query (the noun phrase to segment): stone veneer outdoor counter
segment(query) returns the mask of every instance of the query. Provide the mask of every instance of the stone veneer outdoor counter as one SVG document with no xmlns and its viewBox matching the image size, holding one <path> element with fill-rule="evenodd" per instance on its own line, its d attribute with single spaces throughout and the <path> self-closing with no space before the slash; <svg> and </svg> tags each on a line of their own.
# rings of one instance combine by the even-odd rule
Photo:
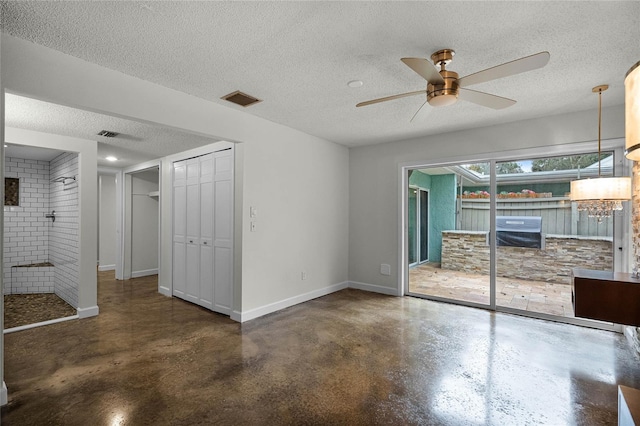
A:
<svg viewBox="0 0 640 426">
<path fill-rule="evenodd" d="M 571 268 L 578 267 L 600 270 L 611 270 L 613 264 L 612 237 L 592 237 L 550 234 L 545 236 L 544 249 L 497 246 L 497 275 L 501 277 L 570 284 Z M 488 231 L 442 231 L 442 248 L 441 267 L 445 269 L 489 275 L 489 258 Z"/>
</svg>

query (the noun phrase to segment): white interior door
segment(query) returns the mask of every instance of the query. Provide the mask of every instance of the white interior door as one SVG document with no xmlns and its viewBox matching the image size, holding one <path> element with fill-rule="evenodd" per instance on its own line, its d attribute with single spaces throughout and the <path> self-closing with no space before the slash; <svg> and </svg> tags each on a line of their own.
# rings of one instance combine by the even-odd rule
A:
<svg viewBox="0 0 640 426">
<path fill-rule="evenodd" d="M 214 153 L 214 263 L 214 310 L 227 314 L 231 314 L 232 302 L 233 232 L 233 158 L 231 149 Z"/>
<path fill-rule="evenodd" d="M 213 155 L 211 154 L 200 157 L 200 206 L 199 210 L 200 222 L 200 266 L 199 287 L 200 291 L 199 304 L 209 309 L 213 309 L 214 292 L 213 259 L 213 161 Z"/>
<path fill-rule="evenodd" d="M 173 295 L 178 297 L 185 298 L 186 286 L 186 213 L 187 209 L 186 186 L 186 161 L 181 161 L 173 163 L 173 266 L 173 272 L 172 276 L 173 280 Z"/>
<path fill-rule="evenodd" d="M 186 204 L 186 287 L 185 298 L 189 301 L 199 304 L 200 296 L 200 281 L 199 277 L 200 273 L 200 186 L 199 159 L 196 158 L 187 160 Z"/>
</svg>

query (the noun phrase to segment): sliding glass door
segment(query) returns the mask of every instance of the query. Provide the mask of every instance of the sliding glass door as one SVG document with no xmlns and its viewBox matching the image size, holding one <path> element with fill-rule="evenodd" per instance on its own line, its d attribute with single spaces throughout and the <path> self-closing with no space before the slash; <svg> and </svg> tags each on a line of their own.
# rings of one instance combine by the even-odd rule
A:
<svg viewBox="0 0 640 426">
<path fill-rule="evenodd" d="M 489 230 L 489 201 L 486 182 L 482 178 L 488 179 L 489 163 L 478 163 L 460 166 L 417 169 L 410 171 L 407 215 L 408 233 L 409 294 L 443 300 L 453 300 L 465 304 L 486 306 L 490 304 L 490 254 L 488 242 Z M 459 211 L 464 204 L 477 214 L 463 218 Z"/>
<path fill-rule="evenodd" d="M 614 266 L 613 257 L 614 217 L 599 221 L 578 210 L 576 204 L 569 200 L 570 182 L 576 179 L 597 176 L 599 161 L 602 176 L 613 176 L 613 152 L 605 152 L 599 160 L 597 153 L 552 157 L 531 158 L 496 163 L 497 196 L 496 219 L 497 240 L 496 297 L 497 306 L 545 316 L 574 318 L 571 296 L 571 271 L 574 267 L 612 271 Z"/>
<path fill-rule="evenodd" d="M 599 157 L 597 153 L 585 153 L 577 155 L 529 157 L 507 161 L 497 161 L 414 168 L 408 171 L 408 189 L 405 220 L 408 226 L 407 275 L 406 291 L 409 295 L 482 307 L 575 323 L 589 322 L 574 317 L 571 296 L 571 273 L 573 268 L 580 268 L 611 271 L 616 267 L 614 247 L 623 246 L 615 243 L 622 233 L 614 225 L 616 216 L 599 221 L 578 210 L 578 205 L 570 200 L 570 182 L 576 179 L 614 175 L 614 150 Z"/>
</svg>

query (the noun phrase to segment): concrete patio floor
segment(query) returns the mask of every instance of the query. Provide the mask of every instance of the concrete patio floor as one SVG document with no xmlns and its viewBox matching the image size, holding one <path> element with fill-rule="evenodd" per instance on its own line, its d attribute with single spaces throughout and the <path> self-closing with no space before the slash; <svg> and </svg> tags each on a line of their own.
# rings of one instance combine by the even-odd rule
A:
<svg viewBox="0 0 640 426">
<path fill-rule="evenodd" d="M 442 269 L 439 263 L 426 263 L 409 269 L 409 292 L 415 294 L 433 296 L 469 302 L 484 304 L 489 304 L 489 276 Z M 566 317 L 574 317 L 573 307 L 571 301 L 571 285 L 497 277 L 497 284 L 496 305 L 527 311 Z"/>
</svg>

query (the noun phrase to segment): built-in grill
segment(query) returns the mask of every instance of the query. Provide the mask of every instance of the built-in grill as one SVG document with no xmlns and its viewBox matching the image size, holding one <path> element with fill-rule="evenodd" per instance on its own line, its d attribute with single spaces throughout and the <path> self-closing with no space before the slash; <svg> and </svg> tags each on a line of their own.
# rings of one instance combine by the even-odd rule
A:
<svg viewBox="0 0 640 426">
<path fill-rule="evenodd" d="M 542 218 L 538 216 L 497 216 L 496 221 L 496 230 L 497 246 L 525 247 L 528 248 L 542 248 L 542 231 L 541 233 Z"/>
</svg>

